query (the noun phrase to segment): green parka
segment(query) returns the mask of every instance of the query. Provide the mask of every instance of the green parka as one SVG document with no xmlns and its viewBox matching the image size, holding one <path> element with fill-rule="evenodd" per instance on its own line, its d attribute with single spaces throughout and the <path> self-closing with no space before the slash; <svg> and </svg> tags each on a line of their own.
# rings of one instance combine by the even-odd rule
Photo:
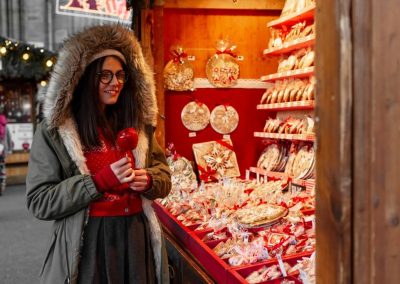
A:
<svg viewBox="0 0 400 284">
<path fill-rule="evenodd" d="M 130 30 L 118 25 L 92 27 L 78 34 L 66 42 L 60 54 L 47 90 L 44 105 L 44 119 L 38 126 L 35 133 L 31 150 L 27 180 L 27 206 L 34 216 L 43 220 L 53 220 L 54 222 L 43 265 L 40 273 L 41 283 L 77 283 L 79 256 L 84 237 L 83 231 L 88 219 L 88 204 L 102 195 L 97 191 L 85 162 L 82 147 L 70 109 L 73 91 L 84 71 L 91 56 L 104 49 L 112 48 L 117 49 L 125 55 L 128 67 L 138 81 L 136 93 L 145 119 L 136 126 L 139 131 L 139 143 L 134 152 L 135 166 L 146 169 L 152 179 L 152 188 L 142 195 L 142 206 L 150 225 L 151 233 L 151 242 L 153 247 L 158 283 L 169 283 L 168 265 L 160 227 L 152 206 L 152 200 L 165 197 L 171 189 L 170 172 L 162 150 L 156 141 L 153 133 L 157 118 L 157 109 L 153 74 L 144 60 L 140 47 Z"/>
</svg>

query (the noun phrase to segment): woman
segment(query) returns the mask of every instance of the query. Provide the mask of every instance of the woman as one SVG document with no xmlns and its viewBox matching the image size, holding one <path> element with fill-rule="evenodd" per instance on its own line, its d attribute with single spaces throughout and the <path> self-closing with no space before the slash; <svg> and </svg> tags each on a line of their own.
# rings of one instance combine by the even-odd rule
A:
<svg viewBox="0 0 400 284">
<path fill-rule="evenodd" d="M 54 220 L 53 231 L 41 272 L 41 283 L 169 283 L 168 266 L 159 225 L 150 200 L 165 197 L 170 191 L 170 173 L 162 150 L 154 138 L 153 132 L 157 117 L 157 109 L 153 76 L 143 57 L 141 49 L 137 41 L 129 30 L 119 25 L 91 27 L 68 40 L 60 54 L 49 84 L 44 104 L 44 120 L 38 125 L 31 150 L 27 180 L 27 204 L 30 211 L 39 219 Z M 138 145 L 128 156 L 120 152 L 116 140 L 117 132 L 133 126 L 139 134 Z"/>
</svg>

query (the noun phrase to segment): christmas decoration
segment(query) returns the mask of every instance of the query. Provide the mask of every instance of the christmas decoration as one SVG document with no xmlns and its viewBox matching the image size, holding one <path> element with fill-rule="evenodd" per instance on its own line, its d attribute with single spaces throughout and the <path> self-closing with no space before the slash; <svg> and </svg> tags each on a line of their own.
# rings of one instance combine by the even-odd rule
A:
<svg viewBox="0 0 400 284">
<path fill-rule="evenodd" d="M 236 45 L 231 45 L 228 41 L 224 40 L 219 40 L 216 47 L 217 51 L 208 61 L 206 67 L 206 74 L 208 79 L 210 83 L 216 87 L 221 88 L 231 87 L 235 85 L 239 76 L 239 66 L 236 61 L 236 54 L 234 54 L 234 50 L 236 49 Z"/>
<path fill-rule="evenodd" d="M 187 60 L 188 55 L 184 51 L 182 47 L 178 46 L 171 49 L 171 53 L 173 54 L 173 59 L 168 62 L 165 67 L 163 72 L 164 76 L 164 84 L 166 89 L 176 91 L 182 91 L 193 90 L 194 84 L 194 71 L 191 65 Z"/>
<path fill-rule="evenodd" d="M 206 182 L 216 180 L 220 178 L 227 177 L 236 177 L 240 176 L 240 173 L 235 152 L 234 153 L 232 143 L 230 139 L 225 139 L 221 140 L 211 141 L 208 142 L 193 144 L 193 149 L 197 166 L 199 170 L 200 175 L 200 179 Z"/>
<path fill-rule="evenodd" d="M 0 59 L 1 63 L 0 74 L 0 80 L 9 79 L 23 79 L 39 81 L 47 79 L 53 67 L 56 60 L 56 53 L 42 48 L 37 48 L 32 45 L 25 43 L 5 38 L 0 35 Z"/>
</svg>

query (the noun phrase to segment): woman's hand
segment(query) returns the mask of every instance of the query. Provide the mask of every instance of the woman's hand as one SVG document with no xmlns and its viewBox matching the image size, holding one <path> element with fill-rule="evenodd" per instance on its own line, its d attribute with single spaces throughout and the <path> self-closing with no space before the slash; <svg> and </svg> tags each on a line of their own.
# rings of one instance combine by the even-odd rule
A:
<svg viewBox="0 0 400 284">
<path fill-rule="evenodd" d="M 133 180 L 134 181 L 129 184 L 131 189 L 134 191 L 141 192 L 142 192 L 148 189 L 149 185 L 149 175 L 148 175 L 146 170 L 144 169 L 136 169 L 135 171 L 134 169 L 135 175 Z"/>
<path fill-rule="evenodd" d="M 121 184 L 124 183 L 130 183 L 134 180 L 135 176 L 135 172 L 132 168 L 132 163 L 131 163 L 129 158 L 125 157 L 110 165 L 111 169 Z"/>
</svg>

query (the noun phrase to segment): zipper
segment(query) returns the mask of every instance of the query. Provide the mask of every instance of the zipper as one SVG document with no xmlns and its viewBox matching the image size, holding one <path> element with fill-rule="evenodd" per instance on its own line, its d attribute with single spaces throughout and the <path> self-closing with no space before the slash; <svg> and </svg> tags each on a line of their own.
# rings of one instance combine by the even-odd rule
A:
<svg viewBox="0 0 400 284">
<path fill-rule="evenodd" d="M 64 217 L 64 232 L 65 248 L 65 254 L 66 258 L 67 270 L 68 275 L 66 281 L 69 284 L 70 282 L 70 269 L 68 255 L 67 242 L 66 225 L 66 219 Z"/>
</svg>

